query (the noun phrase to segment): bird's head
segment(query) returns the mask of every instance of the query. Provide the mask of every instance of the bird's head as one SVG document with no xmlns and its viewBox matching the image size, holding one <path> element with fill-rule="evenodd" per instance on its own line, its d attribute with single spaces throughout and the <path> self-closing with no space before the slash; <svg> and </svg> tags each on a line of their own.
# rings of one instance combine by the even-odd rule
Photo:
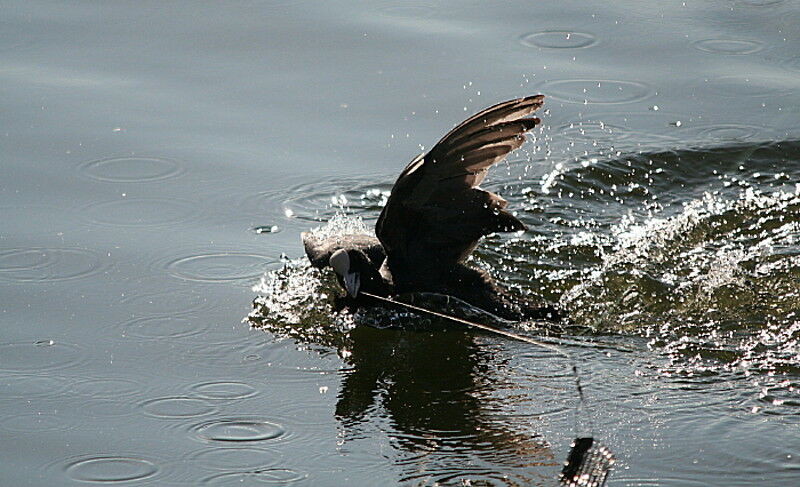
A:
<svg viewBox="0 0 800 487">
<path fill-rule="evenodd" d="M 351 297 L 356 298 L 360 289 L 360 272 L 357 271 L 356 266 L 353 265 L 357 259 L 353 259 L 349 253 L 342 248 L 333 253 L 329 259 L 329 263 Z"/>
</svg>

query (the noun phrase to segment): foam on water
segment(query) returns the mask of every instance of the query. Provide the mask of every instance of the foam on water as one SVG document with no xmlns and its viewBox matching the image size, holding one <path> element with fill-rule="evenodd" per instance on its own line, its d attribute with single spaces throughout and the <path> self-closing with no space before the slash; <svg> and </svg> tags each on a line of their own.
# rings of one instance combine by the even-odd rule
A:
<svg viewBox="0 0 800 487">
<path fill-rule="evenodd" d="M 347 214 L 342 212 L 338 212 L 325 224 L 310 230 L 313 235 L 318 238 L 325 238 L 338 235 L 363 234 L 374 236 L 374 231 L 366 225 L 361 217 Z"/>
<path fill-rule="evenodd" d="M 282 336 L 291 336 L 309 342 L 333 346 L 339 349 L 345 348 L 347 331 L 354 326 L 353 316 L 346 312 L 335 312 L 335 279 L 330 272 L 324 272 L 311 266 L 307 258 L 304 256 L 296 259 L 284 259 L 284 264 L 280 269 L 266 273 L 253 289 L 259 296 L 254 300 L 252 313 L 246 319 L 253 327 L 265 329 Z M 336 235 L 359 234 L 373 234 L 360 217 L 337 213 L 325 224 L 310 230 L 313 235 L 320 238 L 325 238 Z"/>
<path fill-rule="evenodd" d="M 351 310 L 337 306 L 337 296 L 342 295 L 343 291 L 330 270 L 320 270 L 312 267 L 306 257 L 285 260 L 282 268 L 265 274 L 253 289 L 259 295 L 254 301 L 254 307 L 247 320 L 253 327 L 265 329 L 282 336 L 289 336 L 317 344 L 331 345 L 343 350 L 347 347 L 347 333 L 359 323 L 380 328 L 392 327 L 425 328 L 433 324 L 430 319 L 404 310 L 373 307 L 366 309 Z M 412 293 L 399 297 L 403 301 L 470 319 L 476 319 L 486 323 L 507 324 L 503 320 L 452 297 L 429 293 Z M 311 229 L 310 233 L 319 238 L 357 234 L 374 235 L 374 231 L 367 227 L 360 216 L 337 213 L 324 225 Z"/>
<path fill-rule="evenodd" d="M 755 367 L 759 369 L 794 368 L 800 356 L 796 309 L 800 309 L 800 257 L 797 246 L 800 235 L 800 222 L 793 218 L 800 210 L 800 189 L 767 193 L 748 187 L 733 198 L 710 193 L 686 203 L 677 215 L 661 218 L 656 216 L 642 219 L 627 218 L 611 229 L 610 238 L 598 250 L 602 259 L 599 265 L 585 269 L 580 283 L 562 296 L 562 303 L 572 311 L 572 317 L 583 324 L 607 330 L 643 333 L 652 338 L 650 345 L 674 355 L 683 366 Z"/>
</svg>

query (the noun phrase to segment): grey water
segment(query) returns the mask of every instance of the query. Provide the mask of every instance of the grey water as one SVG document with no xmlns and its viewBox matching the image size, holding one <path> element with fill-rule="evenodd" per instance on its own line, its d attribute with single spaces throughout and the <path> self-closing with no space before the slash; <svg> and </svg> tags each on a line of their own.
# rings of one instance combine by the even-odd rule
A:
<svg viewBox="0 0 800 487">
<path fill-rule="evenodd" d="M 575 434 L 590 433 L 612 449 L 618 458 L 608 486 L 796 486 L 800 468 L 800 4 L 786 0 L 482 2 L 130 1 L 3 0 L 0 14 L 0 484 L 44 486 L 100 483 L 126 485 L 553 485 Z M 484 185 L 507 199 L 529 231 L 484 239 L 473 260 L 516 292 L 555 301 L 569 311 L 573 324 L 560 343 L 578 362 L 588 403 L 577 414 L 574 385 L 563 357 L 502 338 L 460 329 L 389 326 L 418 317 L 336 313 L 330 305 L 336 282 L 305 265 L 298 233 L 314 228 L 321 232 L 370 231 L 395 178 L 410 159 L 472 113 L 502 100 L 537 93 L 547 96 L 542 125 L 523 148 L 493 170 Z M 540 337 L 536 326 L 518 325 L 514 331 Z"/>
</svg>

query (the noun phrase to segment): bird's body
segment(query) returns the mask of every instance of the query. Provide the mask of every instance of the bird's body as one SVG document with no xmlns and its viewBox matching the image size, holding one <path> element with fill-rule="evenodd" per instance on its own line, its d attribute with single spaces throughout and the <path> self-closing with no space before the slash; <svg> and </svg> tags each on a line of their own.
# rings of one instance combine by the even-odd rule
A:
<svg viewBox="0 0 800 487">
<path fill-rule="evenodd" d="M 496 284 L 486 271 L 468 266 L 465 262 L 483 236 L 493 233 L 525 230 L 525 225 L 505 209 L 507 202 L 499 196 L 478 187 L 490 167 L 524 143 L 526 133 L 541 121 L 537 118 L 524 118 L 542 106 L 544 96 L 538 95 L 501 103 L 480 112 L 454 128 L 426 154 L 417 156 L 399 176 L 376 225 L 376 237 L 352 235 L 319 239 L 308 233 L 302 234 L 306 252 L 313 265 L 320 267 L 332 266 L 342 283 L 354 297 L 359 290 L 383 296 L 411 292 L 429 292 L 450 295 L 506 319 L 558 319 L 558 313 L 553 307 L 532 305 L 512 296 Z"/>
</svg>

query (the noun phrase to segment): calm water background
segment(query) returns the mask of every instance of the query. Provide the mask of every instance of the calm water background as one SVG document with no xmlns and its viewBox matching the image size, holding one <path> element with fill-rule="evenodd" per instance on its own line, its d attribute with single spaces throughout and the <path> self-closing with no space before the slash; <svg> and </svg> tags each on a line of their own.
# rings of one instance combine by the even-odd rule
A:
<svg viewBox="0 0 800 487">
<path fill-rule="evenodd" d="M 96 481 L 129 485 L 464 485 L 551 485 L 573 435 L 574 393 L 567 366 L 559 357 L 498 338 L 455 331 L 414 332 L 351 326 L 353 317 L 332 317 L 324 294 L 332 294 L 330 279 L 303 268 L 299 234 L 345 211 L 372 224 L 389 187 L 405 163 L 473 111 L 508 98 L 541 92 L 548 96 L 542 131 L 487 180 L 532 228 L 524 235 L 489 238 L 475 259 L 508 285 L 560 302 L 596 333 L 570 337 L 568 349 L 581 363 L 593 431 L 621 460 L 609 486 L 794 485 L 800 477 L 800 319 L 800 142 L 800 5 L 790 1 L 447 2 L 113 1 L 3 1 L 0 7 L 0 473 L 2 485 L 67 485 Z"/>
</svg>

